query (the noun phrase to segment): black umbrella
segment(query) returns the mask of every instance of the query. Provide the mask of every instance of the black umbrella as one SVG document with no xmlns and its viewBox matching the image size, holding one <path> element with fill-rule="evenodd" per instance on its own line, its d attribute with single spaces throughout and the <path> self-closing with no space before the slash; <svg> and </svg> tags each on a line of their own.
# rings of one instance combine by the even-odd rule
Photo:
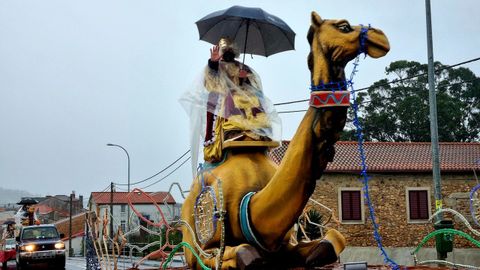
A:
<svg viewBox="0 0 480 270">
<path fill-rule="evenodd" d="M 2 224 L 5 225 L 16 224 L 14 220 L 7 220 Z"/>
<path fill-rule="evenodd" d="M 38 201 L 32 198 L 22 198 L 20 202 L 16 203 L 19 205 L 28 205 L 37 204 L 38 202 Z"/>
<path fill-rule="evenodd" d="M 270 14 L 259 8 L 254 8 L 238 6 L 233 6 L 228 9 L 217 11 L 208 15 L 196 22 L 197 27 L 199 31 L 200 39 L 216 45 L 221 38 L 228 37 L 233 40 L 243 49 L 240 53 L 244 53 L 243 60 L 245 60 L 245 54 L 254 54 L 268 57 L 273 54 L 280 52 L 294 49 L 294 43 L 295 33 L 282 19 Z"/>
</svg>

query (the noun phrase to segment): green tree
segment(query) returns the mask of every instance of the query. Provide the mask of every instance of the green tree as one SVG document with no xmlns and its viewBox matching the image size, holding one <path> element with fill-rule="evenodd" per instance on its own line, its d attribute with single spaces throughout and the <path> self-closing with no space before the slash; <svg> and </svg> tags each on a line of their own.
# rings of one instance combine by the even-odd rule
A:
<svg viewBox="0 0 480 270">
<path fill-rule="evenodd" d="M 365 140 L 382 141 L 430 141 L 429 99 L 428 82 L 427 74 L 428 66 L 414 61 L 407 61 L 403 60 L 391 63 L 386 69 L 386 76 L 394 82 L 390 84 L 388 79 L 383 79 L 374 83 L 366 92 L 359 92 L 357 101 L 359 105 L 359 119 L 363 129 Z M 470 69 L 461 67 L 455 68 L 449 68 L 436 61 L 435 65 L 435 82 L 437 94 L 437 114 L 439 141 L 447 142 L 452 141 L 466 142 L 480 139 L 480 80 Z M 356 140 L 353 125 L 349 125 L 342 137 L 343 140 Z M 353 110 L 350 110 L 349 118 L 353 120 Z"/>
</svg>

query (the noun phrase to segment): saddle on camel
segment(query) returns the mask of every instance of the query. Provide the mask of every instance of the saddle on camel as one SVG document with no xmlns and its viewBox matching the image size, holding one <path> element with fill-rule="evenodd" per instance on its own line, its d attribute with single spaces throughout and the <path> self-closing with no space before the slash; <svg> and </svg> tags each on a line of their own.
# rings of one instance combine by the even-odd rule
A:
<svg viewBox="0 0 480 270">
<path fill-rule="evenodd" d="M 208 163 L 199 170 L 182 208 L 182 218 L 190 226 L 183 226 L 183 240 L 193 246 L 196 242 L 204 252 L 197 258 L 189 249 L 185 249 L 185 256 L 190 267 L 200 270 L 202 263 L 211 268 L 221 265 L 221 269 L 283 269 L 291 267 L 310 267 L 326 265 L 336 261 L 346 244 L 345 238 L 335 229 L 328 230 L 323 239 L 293 243 L 289 241 L 293 227 L 304 208 L 326 166 L 334 157 L 334 144 L 339 138 L 346 121 L 348 104 L 316 104 L 316 100 L 323 96 L 313 91 L 311 104 L 295 134 L 281 163 L 278 167 L 267 156 L 266 150 L 276 144 L 269 109 L 265 104 L 258 76 L 249 68 L 246 73 L 240 75 L 240 68 L 236 62 L 219 61 L 209 64 L 205 75 L 209 109 L 207 125 L 210 129 L 205 141 L 205 149 L 216 143 L 216 148 L 207 149 L 204 153 L 205 158 L 219 163 Z M 383 57 L 389 50 L 389 43 L 382 31 L 370 27 L 365 34 L 361 26 L 351 26 L 347 20 L 323 20 L 316 12 L 311 13 L 311 25 L 307 37 L 311 50 L 308 59 L 312 85 L 328 85 L 335 82 L 345 82 L 344 66 L 362 51 L 374 58 Z M 214 216 L 209 220 L 214 226 L 207 226 L 198 219 L 198 203 L 202 196 L 208 193 L 215 209 L 222 209 L 221 213 L 202 212 Z M 221 248 L 221 258 L 202 255 Z M 213 48 L 211 62 L 220 59 L 216 53 L 221 54 L 220 48 Z M 220 92 L 232 88 L 236 89 L 228 93 Z M 214 225 L 223 220 L 224 227 Z M 192 234 L 188 227 L 195 228 L 196 233 Z M 346 88 L 335 92 L 348 93 Z"/>
</svg>

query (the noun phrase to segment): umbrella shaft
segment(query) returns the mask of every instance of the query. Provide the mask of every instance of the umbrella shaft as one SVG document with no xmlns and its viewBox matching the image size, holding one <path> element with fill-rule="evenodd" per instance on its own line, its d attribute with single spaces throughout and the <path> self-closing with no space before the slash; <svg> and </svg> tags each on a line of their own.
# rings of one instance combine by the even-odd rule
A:
<svg viewBox="0 0 480 270">
<path fill-rule="evenodd" d="M 250 23 L 250 19 L 247 19 L 246 23 L 247 23 L 246 29 L 246 33 L 244 47 L 243 54 L 242 69 L 244 69 L 244 64 L 245 60 L 246 50 L 248 38 L 249 27 Z"/>
</svg>

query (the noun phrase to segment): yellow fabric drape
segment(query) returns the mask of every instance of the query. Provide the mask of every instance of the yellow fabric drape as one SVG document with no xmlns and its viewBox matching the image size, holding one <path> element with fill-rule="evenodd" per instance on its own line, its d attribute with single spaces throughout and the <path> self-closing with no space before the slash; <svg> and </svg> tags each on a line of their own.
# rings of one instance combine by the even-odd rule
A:
<svg viewBox="0 0 480 270">
<path fill-rule="evenodd" d="M 217 116 L 214 126 L 214 136 L 215 140 L 210 144 L 204 147 L 204 160 L 210 162 L 217 162 L 221 160 L 222 156 L 222 140 L 224 133 L 232 131 L 238 131 L 234 138 L 247 136 L 252 140 L 261 140 L 266 137 L 254 132 L 262 129 L 266 130 L 270 128 L 270 124 L 268 116 L 263 110 L 261 102 L 259 97 L 263 97 L 260 80 L 254 73 L 250 72 L 247 75 L 248 83 L 241 84 L 239 76 L 240 68 L 238 63 L 225 63 L 221 62 L 219 66 L 219 70 L 215 71 L 207 67 L 205 71 L 205 88 L 210 92 L 219 94 L 219 100 L 215 107 L 215 111 L 210 111 Z M 241 113 L 231 113 L 230 109 L 226 104 L 227 98 L 231 98 L 234 109 Z"/>
</svg>

